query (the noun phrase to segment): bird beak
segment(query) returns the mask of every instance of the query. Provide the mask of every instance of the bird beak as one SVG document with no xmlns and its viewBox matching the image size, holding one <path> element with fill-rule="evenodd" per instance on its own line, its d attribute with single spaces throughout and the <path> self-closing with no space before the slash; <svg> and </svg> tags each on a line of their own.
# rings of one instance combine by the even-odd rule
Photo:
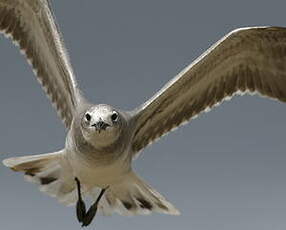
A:
<svg viewBox="0 0 286 230">
<path fill-rule="evenodd" d="M 99 121 L 91 125 L 91 126 L 95 127 L 95 128 L 100 134 L 101 130 L 106 130 L 106 128 L 110 126 L 110 125 L 104 122 L 100 119 Z"/>
</svg>

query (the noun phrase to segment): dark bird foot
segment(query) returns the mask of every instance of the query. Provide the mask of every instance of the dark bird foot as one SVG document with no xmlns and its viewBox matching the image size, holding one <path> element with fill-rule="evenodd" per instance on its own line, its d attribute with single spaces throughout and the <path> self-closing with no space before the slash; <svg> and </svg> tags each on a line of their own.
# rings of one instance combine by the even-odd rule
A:
<svg viewBox="0 0 286 230">
<path fill-rule="evenodd" d="M 97 212 L 98 206 L 98 204 L 100 200 L 104 194 L 107 188 L 101 189 L 101 191 L 95 202 L 91 205 L 87 212 L 86 211 L 86 207 L 81 195 L 81 189 L 80 182 L 77 177 L 75 179 L 77 186 L 78 196 L 78 200 L 76 206 L 76 210 L 77 218 L 80 223 L 82 223 L 82 227 L 88 226 L 91 223 L 95 216 Z"/>
</svg>

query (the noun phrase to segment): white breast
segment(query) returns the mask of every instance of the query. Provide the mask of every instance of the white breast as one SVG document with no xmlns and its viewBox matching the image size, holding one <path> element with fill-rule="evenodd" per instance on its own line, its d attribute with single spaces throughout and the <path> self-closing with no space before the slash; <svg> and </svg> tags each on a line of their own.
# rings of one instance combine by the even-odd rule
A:
<svg viewBox="0 0 286 230">
<path fill-rule="evenodd" d="M 95 186 L 103 188 L 111 185 L 121 180 L 124 175 L 130 171 L 131 167 L 131 163 L 128 159 L 128 152 L 124 153 L 121 158 L 115 161 L 110 164 L 102 166 L 93 162 L 88 161 L 87 158 L 83 157 L 76 152 L 72 151 L 67 151 L 64 159 L 66 160 L 69 165 L 74 177 L 76 177 L 80 180 L 82 185 L 88 190 Z"/>
</svg>

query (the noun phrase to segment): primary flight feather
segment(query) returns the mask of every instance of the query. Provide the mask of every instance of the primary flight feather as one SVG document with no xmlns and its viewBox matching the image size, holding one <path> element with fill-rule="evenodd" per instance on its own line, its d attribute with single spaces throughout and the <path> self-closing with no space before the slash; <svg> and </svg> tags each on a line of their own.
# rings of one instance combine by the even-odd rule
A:
<svg viewBox="0 0 286 230">
<path fill-rule="evenodd" d="M 174 78 L 149 100 L 137 108 L 131 111 L 123 111 L 108 105 L 101 104 L 95 105 L 89 102 L 80 94 L 63 41 L 56 23 L 48 0 L 0 0 L 0 31 L 11 38 L 19 46 L 31 64 L 38 79 L 57 110 L 68 130 L 65 148 L 54 153 L 12 158 L 2 161 L 6 166 L 16 171 L 23 171 L 27 179 L 39 185 L 40 189 L 67 205 L 76 204 L 78 221 L 85 227 L 90 224 L 98 209 L 104 214 L 110 214 L 116 212 L 124 215 L 139 214 L 147 214 L 155 211 L 170 214 L 179 214 L 178 210 L 161 195 L 152 188 L 135 173 L 132 168 L 132 161 L 137 153 L 158 138 L 205 111 L 238 93 L 254 93 L 281 101 L 286 103 L 286 29 L 281 27 L 255 27 L 238 29 L 226 35 Z M 95 203 L 87 210 L 83 198 L 86 194 L 93 197 Z"/>
</svg>

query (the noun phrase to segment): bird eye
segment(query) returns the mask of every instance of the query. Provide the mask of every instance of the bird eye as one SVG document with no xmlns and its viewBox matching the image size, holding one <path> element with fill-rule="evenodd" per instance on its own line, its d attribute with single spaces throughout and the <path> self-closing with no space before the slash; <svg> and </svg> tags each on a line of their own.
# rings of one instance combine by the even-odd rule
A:
<svg viewBox="0 0 286 230">
<path fill-rule="evenodd" d="M 91 119 L 91 115 L 88 113 L 85 114 L 85 119 L 88 121 L 92 120 Z"/>
<path fill-rule="evenodd" d="M 112 115 L 111 116 L 112 121 L 115 122 L 118 120 L 118 113 L 114 111 Z"/>
</svg>

